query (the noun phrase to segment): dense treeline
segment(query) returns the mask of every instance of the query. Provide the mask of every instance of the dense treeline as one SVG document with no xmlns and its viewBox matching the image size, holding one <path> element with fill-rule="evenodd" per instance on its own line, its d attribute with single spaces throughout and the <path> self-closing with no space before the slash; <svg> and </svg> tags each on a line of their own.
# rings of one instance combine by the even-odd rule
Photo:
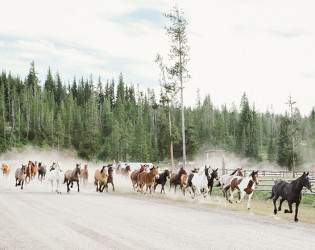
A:
<svg viewBox="0 0 315 250">
<path fill-rule="evenodd" d="M 40 85 L 33 61 L 27 77 L 23 80 L 3 71 L 0 80 L 0 153 L 12 148 L 30 144 L 45 147 L 52 147 L 60 149 L 74 148 L 82 158 L 90 159 L 153 162 L 169 159 L 170 155 L 170 141 L 168 117 L 168 106 L 159 103 L 155 92 L 150 89 L 143 91 L 131 84 L 125 84 L 122 73 L 116 83 L 114 79 L 103 82 L 99 79 L 95 84 L 92 77 L 88 79 L 74 79 L 72 83 L 63 84 L 58 71 L 54 76 L 49 68 L 44 83 Z M 186 150 L 188 158 L 192 159 L 199 150 L 210 149 L 225 149 L 242 157 L 246 157 L 259 161 L 268 161 L 290 168 L 292 167 L 292 135 L 295 139 L 295 146 L 294 155 L 295 165 L 300 165 L 305 157 L 315 149 L 315 108 L 308 117 L 301 117 L 297 108 L 292 117 L 288 114 L 282 115 L 277 115 L 268 111 L 264 113 L 258 113 L 244 93 L 239 108 L 234 103 L 229 111 L 226 106 L 216 107 L 212 104 L 209 94 L 203 101 L 198 95 L 195 108 L 185 107 Z M 182 155 L 181 120 L 181 112 L 176 101 L 170 105 L 172 124 L 172 139 L 174 147 L 174 157 L 179 159 Z"/>
</svg>

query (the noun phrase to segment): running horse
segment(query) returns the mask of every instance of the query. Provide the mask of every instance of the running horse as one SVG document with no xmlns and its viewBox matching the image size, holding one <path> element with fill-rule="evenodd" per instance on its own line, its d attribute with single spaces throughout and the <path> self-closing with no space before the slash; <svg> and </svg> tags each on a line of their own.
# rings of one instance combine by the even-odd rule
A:
<svg viewBox="0 0 315 250">
<path fill-rule="evenodd" d="M 89 173 L 88 172 L 88 165 L 86 164 L 84 164 L 84 169 L 79 170 L 81 171 L 80 174 L 80 181 L 83 180 L 83 183 L 86 184 L 88 180 Z"/>
<path fill-rule="evenodd" d="M 38 179 L 42 181 L 44 179 L 45 181 L 46 171 L 46 167 L 45 163 L 39 162 L 38 165 Z"/>
<path fill-rule="evenodd" d="M 131 170 L 129 165 L 128 164 L 125 168 L 121 168 L 120 173 L 122 176 L 129 177 L 129 174 Z"/>
<path fill-rule="evenodd" d="M 186 175 L 187 173 L 184 169 L 182 166 L 177 174 L 172 174 L 171 178 L 170 179 L 170 191 L 173 184 L 175 190 L 175 194 L 176 192 L 177 185 L 181 185 L 180 186 L 182 189 L 181 180 L 182 175 Z"/>
<path fill-rule="evenodd" d="M 148 171 L 147 170 L 147 165 L 141 165 L 141 166 L 140 170 L 135 170 L 131 173 L 130 178 L 132 182 L 134 190 L 138 187 L 138 181 L 137 181 L 138 179 L 137 178 L 140 173 Z"/>
<path fill-rule="evenodd" d="M 287 200 L 289 208 L 284 210 L 284 213 L 293 213 L 292 206 L 293 203 L 296 203 L 295 216 L 294 218 L 295 222 L 298 222 L 297 213 L 298 215 L 298 208 L 302 197 L 301 193 L 304 186 L 312 192 L 312 188 L 308 178 L 309 172 L 307 173 L 304 172 L 302 176 L 301 176 L 295 180 L 288 183 L 287 181 L 281 180 L 276 180 L 274 185 L 272 189 L 272 193 L 270 197 L 266 198 L 268 199 L 272 199 L 273 197 L 274 209 L 274 214 L 277 214 L 276 202 L 279 196 L 281 196 L 280 205 L 279 203 L 278 211 L 281 211 L 281 207 L 283 202 Z"/>
<path fill-rule="evenodd" d="M 138 175 L 137 179 L 138 185 L 138 193 L 139 191 L 143 192 L 143 188 L 145 184 L 146 186 L 146 190 L 144 194 L 148 191 L 148 187 L 150 190 L 150 195 L 152 192 L 152 185 L 154 185 L 156 178 L 159 178 L 159 171 L 158 167 L 153 166 L 150 170 L 150 172 L 142 172 Z"/>
<path fill-rule="evenodd" d="M 22 165 L 22 167 L 17 169 L 15 173 L 16 184 L 15 185 L 16 187 L 21 185 L 21 189 L 23 189 L 23 185 L 26 177 L 25 174 L 26 176 L 25 168 L 26 170 L 26 165 Z"/>
<path fill-rule="evenodd" d="M 78 192 L 80 192 L 79 185 L 79 180 L 81 171 L 80 170 L 80 165 L 82 164 L 76 164 L 76 167 L 72 170 L 67 170 L 64 175 L 64 182 L 62 182 L 67 184 L 67 191 L 69 194 L 70 190 L 70 183 L 71 185 L 71 189 L 73 186 L 73 182 L 77 182 Z"/>
<path fill-rule="evenodd" d="M 31 166 L 31 179 L 32 179 L 36 176 L 38 169 L 37 162 L 36 160 L 34 164 L 32 161 L 29 161 L 29 163 Z"/>
<path fill-rule="evenodd" d="M 6 175 L 6 179 L 7 179 L 9 174 L 11 170 L 9 166 L 8 165 L 3 163 L 1 169 L 3 172 L 3 179 Z"/>
<path fill-rule="evenodd" d="M 232 178 L 230 185 L 230 197 L 229 202 L 232 203 L 234 194 L 238 193 L 239 192 L 241 193 L 241 197 L 237 202 L 237 203 L 241 203 L 247 193 L 249 195 L 248 200 L 247 209 L 250 210 L 250 204 L 251 198 L 255 189 L 255 184 L 258 185 L 258 171 L 252 171 L 252 172 L 249 176 L 245 178 L 238 176 Z"/>
<path fill-rule="evenodd" d="M 31 161 L 29 161 L 26 167 L 25 172 L 25 183 L 27 184 L 29 183 L 31 179 L 32 169 L 32 164 L 35 164 Z M 27 180 L 28 177 L 28 182 Z"/>
<path fill-rule="evenodd" d="M 230 187 L 231 180 L 236 176 L 238 176 L 243 177 L 243 173 L 242 168 L 238 168 L 230 175 L 222 175 L 219 179 L 220 187 L 223 193 L 223 195 L 228 201 L 228 197 L 227 192 Z"/>
</svg>

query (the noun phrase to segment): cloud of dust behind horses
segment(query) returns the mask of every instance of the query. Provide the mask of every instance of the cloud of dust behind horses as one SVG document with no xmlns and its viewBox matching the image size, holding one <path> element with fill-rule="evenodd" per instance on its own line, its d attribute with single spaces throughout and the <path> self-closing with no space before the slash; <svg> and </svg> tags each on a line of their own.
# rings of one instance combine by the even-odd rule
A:
<svg viewBox="0 0 315 250">
<path fill-rule="evenodd" d="M 94 162 L 90 162 L 76 157 L 75 152 L 71 150 L 64 151 L 60 151 L 52 149 L 45 149 L 29 146 L 22 149 L 17 148 L 13 148 L 13 149 L 1 155 L 0 159 L 1 163 L 7 163 L 14 170 L 21 167 L 22 164 L 26 164 L 30 161 L 36 162 L 41 162 L 45 163 L 47 167 L 51 166 L 53 162 L 61 162 L 64 170 L 73 169 L 76 163 L 82 163 L 80 168 L 83 168 L 83 163 L 87 163 L 91 167 L 95 167 L 100 165 L 103 163 L 96 164 L 96 166 Z"/>
</svg>

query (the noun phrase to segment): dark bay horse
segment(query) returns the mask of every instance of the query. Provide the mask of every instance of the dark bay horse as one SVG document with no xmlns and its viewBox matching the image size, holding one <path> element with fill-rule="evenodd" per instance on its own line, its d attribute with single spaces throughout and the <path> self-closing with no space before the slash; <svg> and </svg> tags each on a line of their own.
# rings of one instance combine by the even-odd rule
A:
<svg viewBox="0 0 315 250">
<path fill-rule="evenodd" d="M 274 185 L 272 189 L 272 193 L 270 197 L 266 198 L 268 199 L 272 199 L 273 197 L 274 209 L 274 214 L 277 214 L 276 202 L 279 196 L 283 197 L 280 201 L 279 208 L 278 206 L 278 211 L 281 211 L 281 207 L 283 202 L 287 200 L 289 208 L 284 210 L 284 213 L 293 213 L 292 206 L 293 203 L 296 203 L 295 216 L 294 218 L 295 222 L 298 222 L 297 213 L 298 215 L 298 208 L 302 197 L 301 193 L 304 186 L 312 192 L 312 188 L 308 178 L 309 172 L 307 173 L 304 172 L 302 176 L 301 176 L 295 180 L 288 183 L 287 181 L 281 180 L 276 180 Z"/>
<path fill-rule="evenodd" d="M 216 170 L 212 170 L 211 175 L 210 173 L 210 178 L 208 178 L 208 182 L 209 194 L 211 197 L 213 185 L 214 183 L 214 179 L 218 180 L 219 179 L 218 174 L 218 167 Z"/>
<path fill-rule="evenodd" d="M 76 164 L 76 168 L 75 166 L 74 170 L 69 170 L 65 172 L 64 177 L 64 182 L 62 183 L 67 183 L 67 192 L 70 192 L 70 183 L 71 185 L 71 189 L 73 186 L 73 182 L 77 182 L 78 192 L 80 192 L 79 185 L 79 180 L 81 171 L 80 170 L 80 165 L 82 164 Z"/>
<path fill-rule="evenodd" d="M 38 165 L 38 179 L 42 181 L 44 179 L 45 181 L 46 169 L 46 165 L 41 162 L 39 162 Z"/>
<path fill-rule="evenodd" d="M 108 185 L 109 183 L 112 184 L 113 191 L 115 191 L 114 184 L 114 177 L 113 175 L 114 169 L 112 165 L 109 165 L 108 170 L 108 175 L 106 189 L 107 193 L 108 191 Z"/>
<path fill-rule="evenodd" d="M 175 193 L 176 193 L 176 189 L 177 185 L 180 185 L 181 187 L 181 177 L 182 175 L 186 175 L 187 173 L 184 169 L 182 166 L 177 174 L 173 174 L 171 177 L 170 182 L 170 191 L 172 186 L 173 185 L 175 189 Z"/>
<path fill-rule="evenodd" d="M 121 168 L 120 173 L 122 176 L 129 177 L 129 174 L 131 170 L 129 165 L 128 164 L 125 168 Z"/>
<path fill-rule="evenodd" d="M 154 188 L 154 193 L 158 184 L 159 186 L 159 183 L 162 187 L 161 190 L 161 194 L 163 190 L 164 194 L 165 194 L 165 190 L 164 187 L 167 181 L 170 177 L 170 171 L 166 169 L 163 173 L 159 174 L 159 178 L 157 179 L 155 179 Z"/>
</svg>

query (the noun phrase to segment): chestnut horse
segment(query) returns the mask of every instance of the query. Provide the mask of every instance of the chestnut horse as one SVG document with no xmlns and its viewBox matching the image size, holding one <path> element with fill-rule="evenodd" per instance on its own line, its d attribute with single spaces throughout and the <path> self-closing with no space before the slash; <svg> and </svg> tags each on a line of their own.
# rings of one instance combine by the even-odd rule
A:
<svg viewBox="0 0 315 250">
<path fill-rule="evenodd" d="M 183 169 L 185 168 L 181 167 L 178 173 L 179 174 L 172 174 L 170 181 L 170 191 L 173 184 L 175 187 L 175 192 L 176 194 L 176 189 L 177 185 L 180 185 L 182 188 L 181 183 L 181 176 L 183 175 L 187 175 L 187 172 Z"/>
<path fill-rule="evenodd" d="M 84 169 L 81 169 L 80 177 L 80 181 L 84 180 L 83 181 L 83 183 L 86 184 L 88 180 L 88 174 L 89 176 L 88 171 L 88 165 L 86 164 L 84 164 Z"/>
<path fill-rule="evenodd" d="M 11 170 L 9 166 L 8 165 L 3 163 L 2 166 L 1 170 L 3 171 L 3 179 L 4 177 L 5 175 L 6 177 L 7 178 Z"/>
<path fill-rule="evenodd" d="M 36 175 L 38 170 L 37 161 L 35 161 L 35 163 L 32 162 L 30 160 L 29 163 L 30 165 L 30 162 L 31 162 L 31 178 L 32 180 Z"/>
<path fill-rule="evenodd" d="M 130 178 L 132 182 L 134 190 L 137 188 L 135 187 L 139 187 L 138 186 L 137 178 L 140 173 L 148 171 L 147 170 L 147 165 L 141 165 L 141 166 L 140 170 L 135 170 L 131 173 Z"/>
<path fill-rule="evenodd" d="M 150 188 L 150 194 L 152 193 L 152 189 L 151 188 L 153 184 L 154 186 L 155 180 L 157 177 L 158 179 L 159 172 L 158 167 L 153 166 L 150 170 L 150 172 L 142 172 L 138 175 L 137 179 L 138 183 L 138 193 L 139 191 L 143 192 L 143 188 L 145 184 L 146 186 L 146 190 L 144 194 L 147 192 L 148 188 Z"/>
<path fill-rule="evenodd" d="M 64 177 L 64 182 L 62 183 L 67 183 L 67 191 L 69 194 L 70 190 L 70 183 L 71 185 L 71 189 L 73 186 L 73 182 L 77 182 L 78 192 L 80 192 L 79 185 L 80 171 L 80 165 L 82 164 L 76 164 L 76 168 L 75 166 L 74 170 L 69 170 L 65 172 Z"/>
<path fill-rule="evenodd" d="M 25 179 L 25 183 L 28 184 L 30 182 L 31 178 L 31 172 L 32 174 L 31 167 L 32 169 L 31 165 L 33 164 L 32 161 L 29 161 L 25 170 L 25 175 L 26 173 Z M 28 177 L 28 182 L 27 180 Z"/>
</svg>

